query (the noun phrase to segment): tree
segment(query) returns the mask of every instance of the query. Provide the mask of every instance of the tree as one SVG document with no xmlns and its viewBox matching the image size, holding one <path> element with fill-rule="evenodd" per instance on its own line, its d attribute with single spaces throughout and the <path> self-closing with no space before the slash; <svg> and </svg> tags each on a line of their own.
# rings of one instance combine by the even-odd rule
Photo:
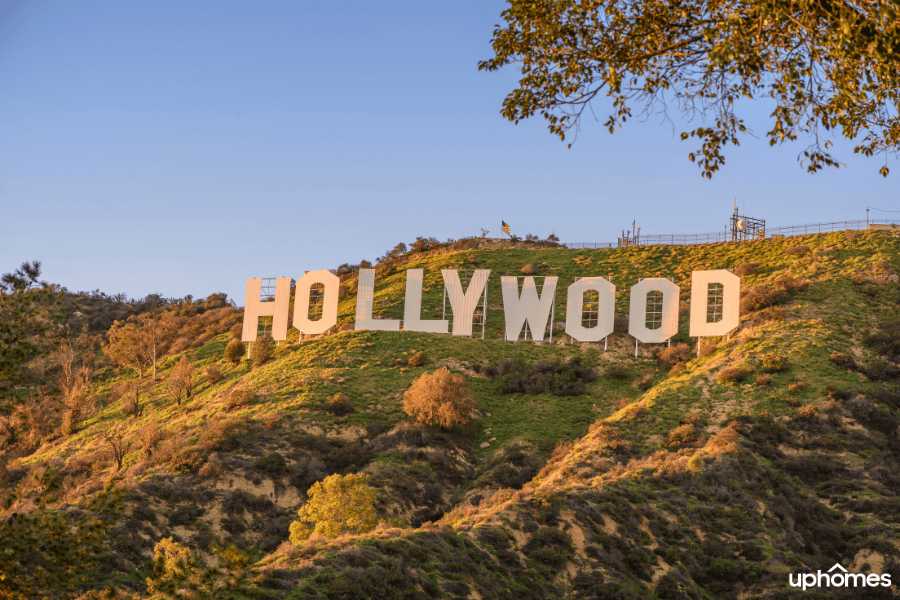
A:
<svg viewBox="0 0 900 600">
<path fill-rule="evenodd" d="M 195 383 L 195 370 L 191 362 L 184 354 L 179 361 L 173 368 L 166 385 L 172 398 L 180 405 L 182 397 L 186 399 L 190 399 Z"/>
<path fill-rule="evenodd" d="M 377 263 L 381 263 L 392 260 L 401 256 L 407 252 L 407 245 L 401 242 L 397 244 L 394 248 L 381 257 L 377 258 Z"/>
<path fill-rule="evenodd" d="M 129 452 L 133 442 L 131 438 L 131 434 L 120 429 L 112 430 L 108 429 L 101 431 L 101 436 L 108 446 L 110 453 L 117 463 L 117 471 L 121 470 L 124 458 Z"/>
<path fill-rule="evenodd" d="M 604 124 L 612 133 L 630 118 L 675 110 L 687 118 L 709 118 L 710 123 L 682 133 L 680 138 L 697 137 L 703 146 L 689 155 L 708 179 L 724 162 L 722 148 L 750 131 L 737 113 L 740 99 L 770 97 L 777 103 L 771 115 L 772 127 L 765 135 L 771 145 L 804 137 L 812 141 L 801 157 L 809 172 L 839 164 L 828 152 L 832 130 L 855 142 L 854 152 L 866 155 L 896 153 L 900 144 L 900 22 L 895 2 L 835 2 L 831 0 L 762 0 L 710 2 L 699 0 L 649 0 L 644 2 L 601 0 L 569 1 L 555 0 L 510 0 L 510 7 L 501 13 L 506 24 L 495 29 L 492 41 L 495 57 L 479 63 L 480 70 L 495 71 L 508 64 L 521 63 L 520 84 L 503 101 L 502 115 L 514 123 L 539 113 L 548 121 L 550 132 L 564 140 L 597 98 L 611 97 L 611 113 Z M 886 176 L 889 168 L 882 166 L 879 173 Z"/>
<path fill-rule="evenodd" d="M 109 342 L 106 348 L 107 356 L 115 363 L 132 368 L 139 373 L 139 378 L 143 377 L 144 368 L 153 367 L 153 380 L 156 381 L 157 362 L 171 347 L 177 325 L 171 316 L 158 311 L 129 316 L 125 322 L 115 321 L 107 334 Z"/>
<path fill-rule="evenodd" d="M 308 491 L 309 500 L 298 512 L 300 519 L 290 524 L 290 541 L 296 545 L 303 543 L 310 535 L 314 533 L 330 539 L 345 534 L 357 534 L 371 531 L 378 524 L 378 514 L 374 507 L 376 497 L 375 490 L 369 486 L 370 479 L 368 475 L 358 473 L 345 475 L 334 474 L 315 484 Z"/>
<path fill-rule="evenodd" d="M 115 321 L 107 334 L 109 342 L 104 348 L 107 357 L 114 363 L 134 369 L 141 379 L 149 361 L 149 353 L 145 341 L 138 326 L 133 317 L 129 317 L 127 321 Z"/>
<path fill-rule="evenodd" d="M 8 273 L 0 277 L 0 391 L 18 385 L 22 382 L 24 366 L 34 358 L 45 355 L 52 349 L 53 344 L 48 342 L 45 335 L 60 315 L 61 295 L 44 282 L 38 281 L 42 264 L 38 261 L 24 262 L 14 273 Z"/>
<path fill-rule="evenodd" d="M 469 388 L 463 375 L 451 373 L 447 368 L 441 368 L 433 373 L 420 376 L 404 394 L 403 408 L 408 415 L 423 423 L 448 429 L 457 424 L 466 424 L 469 420 L 469 413 L 474 409 L 474 403 L 469 393 Z"/>
</svg>

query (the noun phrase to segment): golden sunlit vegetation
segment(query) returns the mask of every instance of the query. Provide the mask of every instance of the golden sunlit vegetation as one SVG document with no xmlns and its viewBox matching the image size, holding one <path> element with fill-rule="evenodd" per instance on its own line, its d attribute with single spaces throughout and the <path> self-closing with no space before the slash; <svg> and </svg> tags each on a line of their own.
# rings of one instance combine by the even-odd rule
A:
<svg viewBox="0 0 900 600">
<path fill-rule="evenodd" d="M 553 343 L 505 342 L 501 294 L 490 287 L 484 340 L 421 333 L 354 330 L 356 275 L 345 272 L 337 332 L 271 344 L 265 361 L 252 361 L 239 340 L 242 314 L 220 295 L 120 307 L 108 297 L 91 299 L 92 319 L 115 314 L 103 331 L 71 326 L 76 299 L 35 282 L 0 295 L 0 312 L 22 321 L 21 345 L 0 347 L 0 511 L 0 564 L 0 597 L 94 598 L 114 586 L 112 597 L 413 598 L 782 598 L 788 572 L 814 570 L 838 561 L 855 572 L 897 570 L 900 398 L 900 242 L 888 232 L 837 233 L 736 244 L 591 250 L 536 249 L 482 250 L 400 256 L 378 265 L 374 309 L 379 318 L 401 318 L 405 268 L 424 268 L 423 318 L 441 317 L 441 269 L 471 265 L 514 276 L 527 264 L 560 278 L 555 321 L 565 321 L 565 289 L 578 275 L 615 274 L 617 327 L 605 345 L 575 343 L 555 325 Z M 691 270 L 742 265 L 745 311 L 731 336 L 696 341 L 687 336 Z M 681 287 L 680 329 L 670 345 L 636 345 L 627 332 L 628 287 L 649 275 L 672 276 Z"/>
</svg>

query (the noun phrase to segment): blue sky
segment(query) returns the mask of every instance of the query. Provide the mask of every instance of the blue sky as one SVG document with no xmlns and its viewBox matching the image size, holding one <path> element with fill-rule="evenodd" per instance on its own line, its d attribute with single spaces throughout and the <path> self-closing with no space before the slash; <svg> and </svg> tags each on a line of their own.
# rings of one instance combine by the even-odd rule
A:
<svg viewBox="0 0 900 600">
<path fill-rule="evenodd" d="M 733 199 L 772 226 L 864 218 L 867 205 L 896 211 L 899 168 L 885 180 L 876 173 L 883 159 L 861 159 L 842 143 L 837 151 L 848 167 L 811 176 L 795 160 L 805 143 L 770 148 L 765 141 L 746 138 L 739 149 L 728 147 L 725 169 L 707 182 L 686 157 L 696 147 L 655 118 L 609 135 L 600 122 L 586 121 L 572 149 L 549 134 L 541 118 L 515 125 L 499 116 L 502 100 L 517 81 L 514 67 L 497 73 L 478 72 L 477 61 L 491 57 L 490 38 L 505 3 L 494 0 L 442 2 L 124 2 L 0 0 L 0 272 L 8 272 L 25 260 L 42 260 L 45 278 L 74 290 L 96 289 L 138 297 L 154 292 L 176 297 L 224 291 L 241 303 L 247 277 L 290 276 L 379 256 L 395 244 L 424 234 L 441 240 L 479 234 L 482 226 L 498 236 L 501 218 L 519 235 L 557 233 L 565 242 L 610 242 L 636 218 L 644 233 L 693 233 L 723 230 Z M 751 106 L 750 124 L 765 132 L 767 106 Z"/>
</svg>

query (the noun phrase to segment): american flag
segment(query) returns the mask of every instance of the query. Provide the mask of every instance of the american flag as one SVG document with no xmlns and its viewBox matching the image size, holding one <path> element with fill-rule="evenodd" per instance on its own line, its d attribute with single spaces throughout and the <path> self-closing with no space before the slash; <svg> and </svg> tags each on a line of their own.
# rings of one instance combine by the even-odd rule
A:
<svg viewBox="0 0 900 600">
<path fill-rule="evenodd" d="M 501 220 L 502 225 L 501 228 L 502 232 L 506 233 L 507 235 L 511 235 L 510 232 L 510 226 L 504 221 Z"/>
</svg>

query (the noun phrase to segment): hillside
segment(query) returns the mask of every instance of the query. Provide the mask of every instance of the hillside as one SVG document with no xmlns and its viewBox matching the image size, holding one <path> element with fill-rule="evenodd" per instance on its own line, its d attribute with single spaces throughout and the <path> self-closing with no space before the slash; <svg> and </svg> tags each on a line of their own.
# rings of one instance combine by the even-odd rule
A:
<svg viewBox="0 0 900 600">
<path fill-rule="evenodd" d="M 281 344 L 263 366 L 224 361 L 225 346 L 237 332 L 238 312 L 215 299 L 175 304 L 165 309 L 181 318 L 182 340 L 157 364 L 157 382 L 143 374 L 140 415 L 125 411 L 137 372 L 112 365 L 95 343 L 82 348 L 89 371 L 88 404 L 74 432 L 63 427 L 60 411 L 45 412 L 40 436 L 25 435 L 37 422 L 35 401 L 19 390 L 17 407 L 4 413 L 0 493 L 7 536 L 15 525 L 14 515 L 64 515 L 71 520 L 92 512 L 91 499 L 115 499 L 99 516 L 106 525 L 98 551 L 71 567 L 79 579 L 60 598 L 113 585 L 124 597 L 147 597 L 147 577 L 160 577 L 151 564 L 156 544 L 166 537 L 198 552 L 156 597 L 209 597 L 209 589 L 225 581 L 233 597 L 312 598 L 773 598 L 893 597 L 896 586 L 861 589 L 791 588 L 788 574 L 826 571 L 838 562 L 853 573 L 900 574 L 897 515 L 900 510 L 900 366 L 900 240 L 888 232 L 842 232 L 735 244 L 583 250 L 547 249 L 474 250 L 423 257 L 377 269 L 375 316 L 402 318 L 406 268 L 425 268 L 423 316 L 443 314 L 441 268 L 491 268 L 485 339 L 402 332 L 352 331 L 356 299 L 354 279 L 345 282 L 339 311 L 339 332 Z M 605 352 L 602 344 L 574 344 L 557 325 L 552 343 L 504 342 L 499 275 L 518 275 L 525 264 L 559 278 L 554 322 L 565 322 L 565 289 L 577 277 L 609 274 L 617 288 L 617 327 Z M 372 533 L 290 544 L 287 532 L 311 485 L 331 474 L 370 474 L 381 524 Z M 705 338 L 699 353 L 687 333 L 691 270 L 733 268 L 743 277 L 742 325 L 727 339 Z M 465 376 L 477 405 L 469 424 L 446 431 L 414 423 L 403 411 L 402 395 L 420 375 L 444 367 Z M 641 345 L 635 358 L 633 339 L 625 333 L 630 285 L 650 276 L 672 277 L 681 288 L 681 329 L 670 346 Z M 537 363 L 592 369 L 581 395 L 557 395 L 515 383 Z M 176 404 L 166 386 L 183 355 L 192 361 L 198 382 L 190 397 Z M 49 379 L 61 366 L 46 363 L 42 395 L 61 394 Z M 339 392 L 350 398 L 350 411 L 340 415 L 327 401 Z M 412 367 L 408 358 L 421 350 L 426 364 Z M 108 436 L 118 434 L 121 469 Z M 28 597 L 36 588 L 8 591 L 9 597 Z"/>
</svg>

